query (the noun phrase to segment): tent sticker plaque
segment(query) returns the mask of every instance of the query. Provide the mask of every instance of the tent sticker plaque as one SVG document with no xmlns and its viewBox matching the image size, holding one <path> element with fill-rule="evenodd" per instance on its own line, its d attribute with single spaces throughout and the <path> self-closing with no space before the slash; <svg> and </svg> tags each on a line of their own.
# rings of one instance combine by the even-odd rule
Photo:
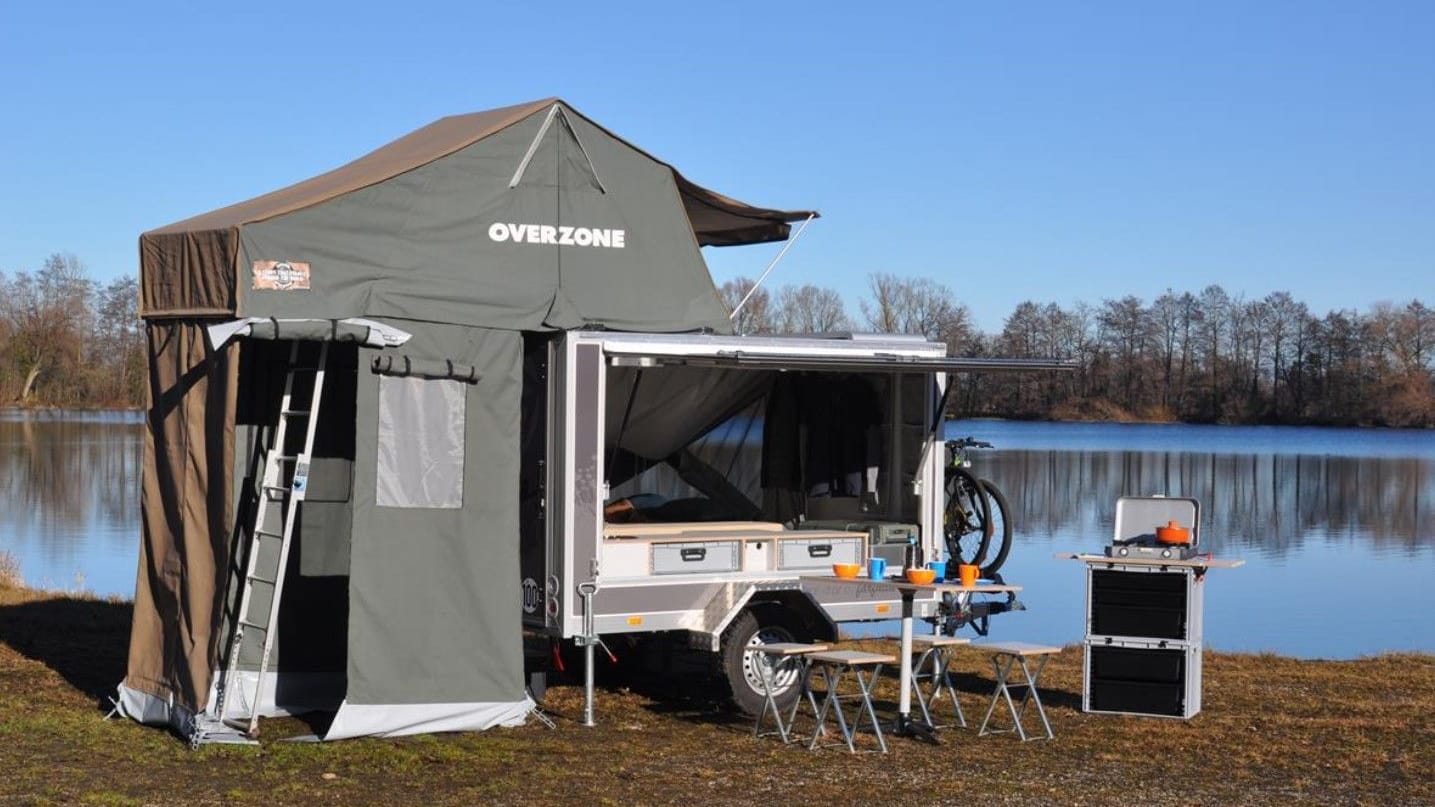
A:
<svg viewBox="0 0 1435 807">
<path fill-rule="evenodd" d="M 273 290 L 278 291 L 309 290 L 311 269 L 309 262 L 262 260 L 255 260 L 252 265 L 252 289 L 257 290 Z"/>
</svg>

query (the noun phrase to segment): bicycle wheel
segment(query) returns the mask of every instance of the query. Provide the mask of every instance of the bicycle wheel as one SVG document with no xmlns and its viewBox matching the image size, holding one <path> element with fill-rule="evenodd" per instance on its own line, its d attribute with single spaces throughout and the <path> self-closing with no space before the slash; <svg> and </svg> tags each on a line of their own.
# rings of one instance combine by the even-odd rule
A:
<svg viewBox="0 0 1435 807">
<path fill-rule="evenodd" d="M 980 483 L 970 472 L 960 467 L 949 467 L 946 472 L 944 522 L 944 530 L 950 562 L 961 564 L 980 564 L 987 551 L 993 534 L 989 517 L 990 503 Z"/>
<path fill-rule="evenodd" d="M 995 552 L 988 563 L 982 567 L 982 576 L 989 579 L 999 570 L 1006 560 L 1012 547 L 1013 526 L 1009 516 L 1009 508 L 1003 493 L 989 480 L 978 480 L 989 501 L 989 514 L 988 524 L 995 546 Z"/>
</svg>

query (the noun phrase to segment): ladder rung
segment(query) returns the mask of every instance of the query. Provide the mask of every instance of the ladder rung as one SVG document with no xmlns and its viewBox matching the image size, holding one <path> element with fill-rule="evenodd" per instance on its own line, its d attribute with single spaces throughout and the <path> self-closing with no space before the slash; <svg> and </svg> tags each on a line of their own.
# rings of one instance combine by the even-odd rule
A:
<svg viewBox="0 0 1435 807">
<path fill-rule="evenodd" d="M 274 538 L 281 538 L 284 536 L 280 533 L 275 533 L 268 531 L 257 529 L 254 530 L 255 535 L 260 536 Z"/>
<path fill-rule="evenodd" d="M 300 457 L 298 455 L 276 454 L 270 458 L 274 460 L 283 462 L 296 460 Z"/>
<path fill-rule="evenodd" d="M 273 579 L 260 576 L 256 574 L 249 577 L 249 581 L 255 581 L 271 585 L 276 585 L 277 581 Z"/>
<path fill-rule="evenodd" d="M 281 415 L 291 417 L 307 416 L 311 414 L 310 410 L 300 410 L 289 409 L 285 410 L 281 410 Z"/>
<path fill-rule="evenodd" d="M 246 619 L 240 619 L 239 624 L 243 626 L 253 628 L 267 632 L 269 628 L 265 625 L 250 621 Z"/>
<path fill-rule="evenodd" d="M 291 488 L 280 485 L 263 485 L 263 489 L 267 491 L 271 491 L 290 492 Z"/>
</svg>

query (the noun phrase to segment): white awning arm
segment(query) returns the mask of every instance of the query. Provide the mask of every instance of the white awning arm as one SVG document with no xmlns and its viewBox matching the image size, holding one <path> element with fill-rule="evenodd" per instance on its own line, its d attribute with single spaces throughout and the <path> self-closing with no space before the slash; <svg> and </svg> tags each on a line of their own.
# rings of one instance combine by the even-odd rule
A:
<svg viewBox="0 0 1435 807">
<path fill-rule="evenodd" d="M 730 321 L 735 321 L 739 313 L 753 295 L 800 237 L 817 214 L 814 212 L 809 215 L 796 232 L 787 241 L 781 250 L 769 264 L 752 287 L 735 307 L 730 315 Z"/>
</svg>

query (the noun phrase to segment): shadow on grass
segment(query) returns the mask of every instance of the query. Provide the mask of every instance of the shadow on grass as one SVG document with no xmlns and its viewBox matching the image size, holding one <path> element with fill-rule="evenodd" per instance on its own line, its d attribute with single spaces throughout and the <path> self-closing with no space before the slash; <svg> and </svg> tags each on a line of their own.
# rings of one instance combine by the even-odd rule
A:
<svg viewBox="0 0 1435 807">
<path fill-rule="evenodd" d="M 68 597 L 53 597 L 0 606 L 0 640 L 19 653 L 52 669 L 73 687 L 107 708 L 107 696 L 112 694 L 125 673 L 132 609 L 131 603 Z"/>
<path fill-rule="evenodd" d="M 970 694 L 979 696 L 984 711 L 989 703 L 996 687 L 996 679 L 973 674 L 953 671 L 951 675 L 952 682 L 959 694 L 965 697 Z M 1069 708 L 1080 711 L 1082 704 L 1081 693 L 1052 689 L 1043 684 L 1039 684 L 1038 689 L 1042 703 L 1047 708 L 1060 707 Z M 1020 698 L 1024 689 L 1013 689 L 1013 698 Z M 1011 680 L 1015 681 L 1017 674 Z"/>
</svg>

